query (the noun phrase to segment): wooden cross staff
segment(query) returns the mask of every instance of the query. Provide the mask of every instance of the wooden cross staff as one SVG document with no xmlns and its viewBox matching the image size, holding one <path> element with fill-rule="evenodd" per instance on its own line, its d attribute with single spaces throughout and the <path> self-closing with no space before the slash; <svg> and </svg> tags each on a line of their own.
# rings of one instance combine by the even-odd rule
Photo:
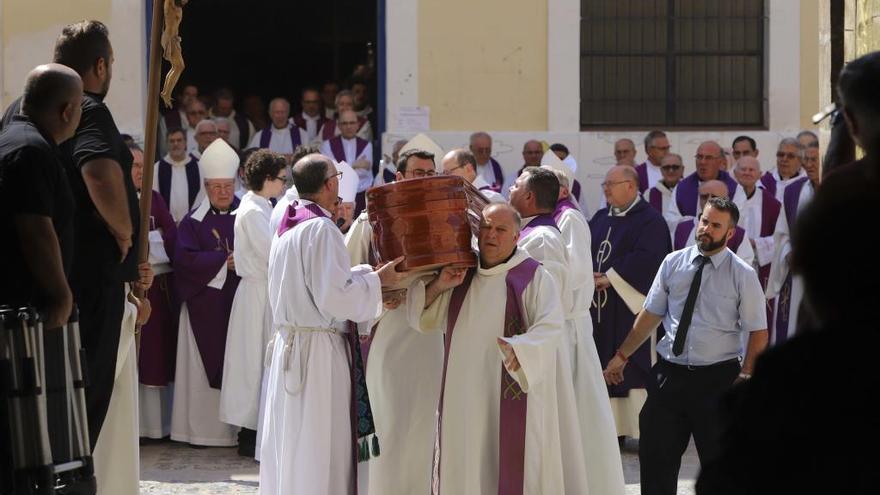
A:
<svg viewBox="0 0 880 495">
<path fill-rule="evenodd" d="M 164 88 L 161 95 L 167 107 L 171 107 L 171 94 L 184 67 L 180 39 L 178 35 L 179 25 L 182 19 L 182 8 L 189 0 L 153 0 L 150 46 L 149 75 L 146 102 L 146 120 L 144 130 L 144 168 L 141 188 L 138 251 L 139 264 L 149 261 L 149 238 L 151 205 L 153 182 L 153 170 L 156 159 L 159 101 L 159 90 L 161 71 L 161 57 L 168 59 L 172 66 L 166 77 Z M 138 290 L 137 298 L 146 298 L 146 294 Z M 140 331 L 137 335 L 138 352 L 140 347 Z"/>
</svg>

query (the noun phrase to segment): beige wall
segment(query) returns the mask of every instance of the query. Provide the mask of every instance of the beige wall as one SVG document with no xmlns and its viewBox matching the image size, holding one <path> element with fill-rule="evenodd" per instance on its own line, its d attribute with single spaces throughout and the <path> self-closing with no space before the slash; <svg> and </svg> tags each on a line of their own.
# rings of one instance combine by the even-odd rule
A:
<svg viewBox="0 0 880 495">
<path fill-rule="evenodd" d="M 831 102 L 820 100 L 820 31 L 820 0 L 802 0 L 800 12 L 800 125 L 803 129 L 814 128 L 811 119 L 812 115 Z"/>
<path fill-rule="evenodd" d="M 0 0 L 0 102 L 3 108 L 20 94 L 27 73 L 37 65 L 51 61 L 54 42 L 65 24 L 85 19 L 97 19 L 108 25 L 115 57 L 111 87 L 106 101 L 112 112 L 121 130 L 138 136 L 142 135 L 144 98 L 146 79 L 144 41 L 144 11 L 143 2 L 139 0 Z"/>
<path fill-rule="evenodd" d="M 547 130 L 547 2 L 532 0 L 419 0 L 418 5 L 418 103 L 430 107 L 431 130 L 455 130 L 465 128 L 482 128 L 502 130 Z"/>
</svg>

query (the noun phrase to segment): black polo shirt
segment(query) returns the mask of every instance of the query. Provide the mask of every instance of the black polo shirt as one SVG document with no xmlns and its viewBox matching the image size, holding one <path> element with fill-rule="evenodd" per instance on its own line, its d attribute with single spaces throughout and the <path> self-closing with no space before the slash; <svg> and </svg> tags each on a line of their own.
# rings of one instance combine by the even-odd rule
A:
<svg viewBox="0 0 880 495">
<path fill-rule="evenodd" d="M 137 253 L 136 244 L 139 221 L 138 197 L 131 178 L 132 155 L 123 141 L 109 110 L 102 100 L 101 96 L 86 92 L 83 97 L 81 121 L 74 137 L 61 144 L 60 148 L 67 168 L 70 184 L 77 207 L 75 218 L 76 240 L 76 254 L 71 275 L 71 286 L 86 287 L 102 284 L 137 280 Z M 82 176 L 82 165 L 99 158 L 109 158 L 119 163 L 125 185 L 134 234 L 132 240 L 134 245 L 123 262 L 119 264 L 119 252 L 115 239 L 100 216 L 89 194 Z"/>
<path fill-rule="evenodd" d="M 23 255 L 19 237 L 14 225 L 15 215 L 28 214 L 50 217 L 59 242 L 65 273 L 69 273 L 74 250 L 74 201 L 58 148 L 50 137 L 35 126 L 27 117 L 17 115 L 7 120 L 0 135 L 0 213 L 0 231 L 3 237 L 0 247 L 0 304 L 32 304 L 39 307 L 46 301 L 46 295 L 39 289 Z"/>
</svg>

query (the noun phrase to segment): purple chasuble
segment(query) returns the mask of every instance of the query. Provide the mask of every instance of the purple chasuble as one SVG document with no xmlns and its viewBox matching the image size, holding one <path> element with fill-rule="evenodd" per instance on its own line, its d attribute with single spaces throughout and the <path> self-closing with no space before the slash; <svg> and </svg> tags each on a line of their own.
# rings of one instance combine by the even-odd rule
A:
<svg viewBox="0 0 880 495">
<path fill-rule="evenodd" d="M 662 214 L 663 210 L 662 205 L 662 194 L 660 190 L 655 187 L 652 187 L 649 192 L 649 203 L 654 209 Z"/>
<path fill-rule="evenodd" d="M 172 272 L 154 276 L 154 281 L 147 294 L 151 307 L 151 316 L 141 329 L 140 355 L 138 362 L 139 373 L 138 377 L 141 384 L 152 386 L 165 386 L 174 381 L 175 370 L 179 312 Z M 151 190 L 152 196 L 151 208 L 150 231 L 161 229 L 165 250 L 169 257 L 173 256 L 177 235 L 177 227 L 160 194 Z"/>
<path fill-rule="evenodd" d="M 502 365 L 501 376 L 501 391 L 499 413 L 499 450 L 498 495 L 522 495 L 524 487 L 524 471 L 527 405 L 527 396 Z M 506 279 L 507 288 L 503 337 L 510 337 L 526 333 L 529 325 L 525 318 L 522 303 L 522 296 L 540 264 L 532 258 L 528 258 L 507 272 Z M 438 433 L 438 443 L 442 432 L 443 399 L 445 388 L 445 382 L 451 344 L 457 320 L 475 271 L 470 270 L 464 282 L 453 290 L 448 310 L 443 373 L 440 399 L 438 409 L 440 413 Z M 435 483 L 439 488 L 440 456 L 435 454 L 436 465 L 434 469 Z"/>
<path fill-rule="evenodd" d="M 347 160 L 342 142 L 342 135 L 330 139 L 330 147 L 335 160 L 338 162 L 347 161 Z M 369 142 L 358 137 L 355 137 L 356 143 L 356 151 L 354 159 L 356 160 L 364 150 Z"/>
<path fill-rule="evenodd" d="M 682 216 L 689 216 L 696 217 L 699 198 L 698 188 L 701 181 L 695 172 L 680 181 L 675 190 L 675 200 L 680 212 Z M 738 184 L 727 172 L 723 171 L 718 172 L 717 180 L 724 182 L 728 188 L 728 197 L 733 199 Z"/>
<path fill-rule="evenodd" d="M 643 162 L 643 163 L 635 167 L 639 180 L 639 189 L 640 193 L 644 193 L 649 187 L 649 182 L 647 170 L 648 162 Z"/>
<path fill-rule="evenodd" d="M 302 144 L 298 127 L 296 126 L 289 126 L 288 128 L 290 135 L 293 150 Z M 268 127 L 260 131 L 260 148 L 268 148 L 271 140 L 271 127 Z"/>
<path fill-rule="evenodd" d="M 556 208 L 553 215 L 554 224 L 558 226 L 559 221 L 563 212 L 570 209 L 579 210 L 575 204 L 568 198 L 558 201 Z"/>
<path fill-rule="evenodd" d="M 591 233 L 591 248 L 595 272 L 607 272 L 612 269 L 640 293 L 647 294 L 663 259 L 671 250 L 671 241 L 668 227 L 662 216 L 645 201 L 639 201 L 623 216 L 609 216 L 607 207 L 598 211 L 589 222 Z M 635 316 L 612 286 L 604 291 L 597 291 L 590 311 L 594 327 L 593 335 L 603 370 L 632 328 Z M 610 397 L 627 397 L 632 388 L 645 388 L 649 382 L 651 365 L 650 344 L 646 342 L 629 358 L 632 365 L 624 368 L 624 380 L 621 384 L 608 386 Z"/>
<path fill-rule="evenodd" d="M 193 204 L 201 187 L 201 178 L 197 159 L 193 155 L 189 155 L 190 161 L 186 163 L 185 168 L 187 181 L 188 201 L 188 210 L 193 210 Z M 164 159 L 160 159 L 158 163 L 158 182 L 159 192 L 164 200 L 165 205 L 170 204 L 172 165 Z"/>
<path fill-rule="evenodd" d="M 527 235 L 538 226 L 550 226 L 559 231 L 559 229 L 554 218 L 553 214 L 545 213 L 536 216 L 525 226 L 521 229 L 520 233 L 521 239 Z"/>
<path fill-rule="evenodd" d="M 186 303 L 193 332 L 210 386 L 217 389 L 221 387 L 223 364 L 228 322 L 234 295 L 240 279 L 234 272 L 228 272 L 222 289 L 216 289 L 207 285 L 215 277 L 226 262 L 228 256 L 234 249 L 234 214 L 219 214 L 209 211 L 201 221 L 195 220 L 190 213 L 180 221 L 174 259 L 175 277 L 180 303 Z M 230 209 L 230 213 L 239 205 L 236 197 Z"/>
<path fill-rule="evenodd" d="M 789 271 L 780 290 L 778 297 L 777 312 L 774 324 L 774 345 L 780 344 L 788 339 L 790 331 L 790 299 L 793 281 L 791 272 Z M 789 226 L 789 231 L 795 225 L 800 198 L 801 191 L 809 179 L 805 176 L 787 185 L 783 193 L 783 206 L 786 216 L 786 220 Z"/>
<path fill-rule="evenodd" d="M 772 173 L 771 172 L 767 172 L 761 177 L 760 182 L 763 187 L 770 195 L 775 197 L 777 189 L 777 182 Z"/>
</svg>

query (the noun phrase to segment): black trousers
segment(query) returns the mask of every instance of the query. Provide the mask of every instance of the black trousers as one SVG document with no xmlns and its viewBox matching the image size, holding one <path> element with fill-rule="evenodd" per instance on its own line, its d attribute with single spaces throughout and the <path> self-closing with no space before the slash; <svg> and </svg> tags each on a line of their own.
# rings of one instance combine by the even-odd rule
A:
<svg viewBox="0 0 880 495">
<path fill-rule="evenodd" d="M 641 437 L 639 441 L 639 454 L 642 495 L 674 495 L 677 491 L 677 482 L 682 457 L 693 434 L 701 465 L 720 455 L 719 443 L 723 425 L 720 419 L 719 402 L 725 391 L 732 385 L 740 370 L 739 362 L 735 359 L 709 366 L 689 368 L 660 360 L 652 369 L 657 386 L 649 389 L 648 397 L 639 417 Z"/>
<path fill-rule="evenodd" d="M 118 282 L 85 287 L 73 287 L 74 295 L 79 312 L 81 341 L 86 354 L 84 366 L 88 377 L 88 385 L 85 390 L 90 442 L 93 451 L 109 407 L 115 376 L 116 361 L 125 302 L 124 283 Z"/>
</svg>

